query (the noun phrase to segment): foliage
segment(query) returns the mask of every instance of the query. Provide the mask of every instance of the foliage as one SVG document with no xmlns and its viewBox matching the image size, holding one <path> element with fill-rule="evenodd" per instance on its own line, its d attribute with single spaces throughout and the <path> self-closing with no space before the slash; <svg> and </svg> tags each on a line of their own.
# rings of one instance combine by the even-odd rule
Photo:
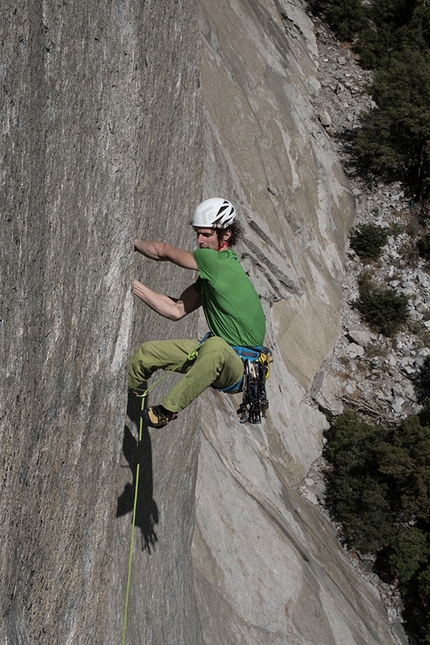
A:
<svg viewBox="0 0 430 645">
<path fill-rule="evenodd" d="M 363 6 L 360 0 L 330 0 L 326 1 L 320 0 L 310 0 L 309 5 L 312 12 L 319 14 L 323 13 L 327 21 L 338 37 L 342 40 L 351 40 L 357 32 L 364 28 L 365 24 L 364 19 L 365 14 Z"/>
<path fill-rule="evenodd" d="M 427 424 L 430 419 L 430 403 L 427 403 L 421 415 L 409 417 L 398 426 L 389 427 L 368 425 L 354 412 L 349 411 L 338 417 L 332 424 L 328 433 L 325 455 L 332 467 L 327 479 L 327 497 L 332 515 L 342 523 L 344 539 L 348 547 L 374 553 L 378 556 L 377 564 L 380 574 L 391 580 L 397 580 L 404 598 L 406 626 L 412 631 L 419 642 L 430 644 L 430 504 L 428 492 L 430 488 L 430 428 Z"/>
<path fill-rule="evenodd" d="M 362 275 L 359 281 L 359 299 L 356 305 L 363 318 L 372 329 L 387 336 L 392 336 L 408 321 L 408 299 L 402 294 L 397 294 L 391 288 L 386 289 L 374 287 L 369 279 L 366 275 Z"/>
<path fill-rule="evenodd" d="M 360 165 L 382 175 L 389 177 L 398 177 L 406 181 L 415 192 L 421 193 L 426 187 L 430 171 L 430 50 L 423 52 L 416 50 L 405 50 L 391 54 L 389 66 L 379 69 L 376 73 L 371 91 L 377 106 L 361 116 L 361 125 L 356 134 L 354 145 Z"/>
<path fill-rule="evenodd" d="M 363 114 L 356 134 L 354 147 L 360 167 L 386 179 L 402 179 L 424 204 L 430 200 L 430 4 L 427 0 L 374 0 L 367 2 L 356 0 L 310 0 L 311 10 L 322 13 L 339 38 L 351 40 L 363 67 L 375 70 L 374 80 L 368 90 L 377 106 Z"/>
<path fill-rule="evenodd" d="M 418 240 L 418 251 L 421 256 L 426 260 L 430 260 L 430 234 L 426 234 Z"/>
<path fill-rule="evenodd" d="M 425 403 L 428 398 L 430 402 L 430 356 L 425 358 L 424 363 L 422 367 L 419 371 L 415 379 L 415 386 L 418 396 L 418 400 Z M 430 408 L 429 413 L 430 415 Z"/>
<path fill-rule="evenodd" d="M 402 50 L 406 47 L 423 51 L 430 47 L 430 7 L 427 0 L 372 0 L 372 2 L 363 2 L 359 0 L 309 0 L 308 4 L 311 11 L 317 14 L 323 15 L 338 38 L 354 42 L 354 48 L 360 56 L 360 63 L 371 70 L 386 65 L 392 52 Z"/>
<path fill-rule="evenodd" d="M 384 483 L 376 484 L 371 474 L 377 467 L 375 447 L 380 430 L 361 421 L 355 413 L 347 412 L 337 418 L 331 428 L 325 451 L 326 458 L 335 466 L 328 479 L 327 494 L 327 502 L 337 519 L 342 522 L 345 542 L 350 548 L 355 547 L 364 551 L 376 553 L 384 544 L 392 539 L 394 534 L 392 530 L 393 516 L 384 499 L 388 493 Z"/>
<path fill-rule="evenodd" d="M 390 568 L 395 572 L 405 585 L 415 576 L 422 563 L 426 563 L 430 552 L 426 533 L 412 526 L 410 529 L 398 535 L 391 546 L 389 557 Z"/>
<path fill-rule="evenodd" d="M 360 61 L 363 66 L 372 69 L 389 66 L 391 53 L 402 51 L 406 48 L 424 51 L 430 47 L 430 9 L 424 0 L 374 0 L 366 6 L 366 26 L 356 32 L 357 40 L 354 48 L 360 56 Z"/>
<path fill-rule="evenodd" d="M 400 432 L 398 428 L 389 433 L 378 449 L 378 462 L 379 472 L 392 480 L 396 484 L 390 488 L 395 491 L 395 495 L 392 501 L 392 506 L 398 518 L 405 522 L 422 520 L 425 525 L 430 524 L 430 506 L 428 494 L 430 487 L 430 428 L 421 424 L 419 417 L 414 416 L 406 418 L 402 423 Z"/>
<path fill-rule="evenodd" d="M 383 246 L 387 243 L 388 235 L 387 231 L 381 227 L 370 223 L 371 224 L 362 224 L 356 228 L 351 237 L 351 247 L 357 254 L 360 258 L 366 261 L 375 260 L 379 258 Z"/>
<path fill-rule="evenodd" d="M 423 406 L 421 412 L 419 413 L 419 417 L 421 425 L 424 425 L 430 427 L 430 386 L 427 392 L 427 396 L 424 400 L 423 402 Z M 430 368 L 430 362 L 428 362 L 429 370 Z"/>
</svg>

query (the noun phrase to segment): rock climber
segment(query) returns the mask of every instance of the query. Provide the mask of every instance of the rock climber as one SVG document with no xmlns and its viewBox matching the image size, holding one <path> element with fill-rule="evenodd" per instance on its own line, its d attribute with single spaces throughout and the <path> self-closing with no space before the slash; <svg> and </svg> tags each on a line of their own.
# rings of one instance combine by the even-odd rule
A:
<svg viewBox="0 0 430 645">
<path fill-rule="evenodd" d="M 184 375 L 158 405 L 142 410 L 141 415 L 148 426 L 156 428 L 164 427 L 209 386 L 232 393 L 239 390 L 243 374 L 243 362 L 231 346 L 253 347 L 262 345 L 265 337 L 265 318 L 259 298 L 254 287 L 231 248 L 237 241 L 240 232 L 235 209 L 232 203 L 222 198 L 210 198 L 198 205 L 194 213 L 192 223 L 197 239 L 198 248 L 193 251 L 182 250 L 163 242 L 155 242 L 135 239 L 134 246 L 136 251 L 155 261 L 168 261 L 180 267 L 199 272 L 199 278 L 176 299 L 155 292 L 137 280 L 133 284 L 133 293 L 158 314 L 176 322 L 202 306 L 210 332 L 209 337 L 202 343 L 198 340 L 176 340 L 150 341 L 142 344 L 131 359 L 129 369 L 129 389 L 133 392 L 142 392 L 145 383 L 157 369 L 174 370 Z"/>
</svg>

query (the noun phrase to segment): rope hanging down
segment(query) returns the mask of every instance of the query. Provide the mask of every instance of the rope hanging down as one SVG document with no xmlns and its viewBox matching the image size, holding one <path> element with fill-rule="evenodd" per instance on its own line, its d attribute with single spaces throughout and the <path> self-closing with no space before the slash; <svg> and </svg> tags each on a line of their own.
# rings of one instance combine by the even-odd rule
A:
<svg viewBox="0 0 430 645">
<path fill-rule="evenodd" d="M 135 485 L 132 520 L 132 526 L 130 546 L 126 592 L 124 612 L 122 636 L 122 645 L 125 645 L 125 639 L 127 619 L 129 595 L 131 576 L 132 558 L 134 539 L 135 525 L 137 506 L 138 488 L 140 469 L 140 460 L 139 449 L 142 441 L 143 425 L 143 420 L 141 416 L 139 427 L 139 432 L 137 450 L 137 459 L 135 481 Z M 147 390 L 142 394 L 141 410 L 143 410 L 145 400 L 148 390 Z"/>
<path fill-rule="evenodd" d="M 137 507 L 138 489 L 140 470 L 140 449 L 143 433 L 143 420 L 140 416 L 139 430 L 137 448 L 137 459 L 135 479 L 134 499 L 132 517 L 132 527 L 130 544 L 128 568 L 125 602 L 123 621 L 122 638 L 121 645 L 125 645 L 125 640 L 127 620 L 129 597 L 131 579 L 132 559 Z M 134 393 L 141 398 L 141 412 L 144 408 L 146 397 L 150 390 L 168 377 L 170 373 L 180 368 L 188 361 L 195 359 L 202 344 L 202 342 L 194 351 L 187 355 L 185 360 L 173 368 L 169 370 L 142 393 Z"/>
</svg>

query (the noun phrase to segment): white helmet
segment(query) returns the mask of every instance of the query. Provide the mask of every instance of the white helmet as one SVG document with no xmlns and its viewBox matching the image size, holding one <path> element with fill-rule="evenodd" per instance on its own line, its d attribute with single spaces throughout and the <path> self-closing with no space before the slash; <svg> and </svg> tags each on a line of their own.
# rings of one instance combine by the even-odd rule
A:
<svg viewBox="0 0 430 645">
<path fill-rule="evenodd" d="M 194 212 L 192 224 L 194 227 L 223 229 L 232 224 L 236 217 L 236 212 L 232 203 L 222 198 L 210 198 L 199 204 Z"/>
</svg>

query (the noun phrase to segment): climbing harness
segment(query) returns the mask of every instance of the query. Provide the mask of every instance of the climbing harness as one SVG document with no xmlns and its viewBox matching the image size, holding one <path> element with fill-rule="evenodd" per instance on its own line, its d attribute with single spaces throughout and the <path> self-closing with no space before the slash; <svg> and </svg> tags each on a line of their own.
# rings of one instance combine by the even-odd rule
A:
<svg viewBox="0 0 430 645">
<path fill-rule="evenodd" d="M 239 347 L 233 346 L 233 348 L 242 360 L 244 367 L 244 373 L 240 390 L 243 394 L 242 402 L 237 411 L 241 423 L 259 424 L 264 416 L 269 406 L 266 391 L 266 382 L 270 375 L 270 365 L 273 359 L 271 350 L 263 346 L 252 348 Z"/>
<path fill-rule="evenodd" d="M 243 376 L 238 382 L 230 386 L 223 388 L 211 387 L 216 390 L 224 393 L 233 394 L 243 392 L 242 402 L 237 412 L 240 418 L 240 423 L 247 423 L 256 424 L 261 423 L 262 417 L 264 417 L 269 405 L 266 392 L 266 382 L 270 375 L 270 365 L 273 360 L 272 351 L 268 348 L 264 346 L 249 347 L 235 346 L 230 346 L 241 359 L 243 364 Z M 202 344 L 208 337 L 212 336 L 211 331 L 201 340 Z"/>
</svg>

